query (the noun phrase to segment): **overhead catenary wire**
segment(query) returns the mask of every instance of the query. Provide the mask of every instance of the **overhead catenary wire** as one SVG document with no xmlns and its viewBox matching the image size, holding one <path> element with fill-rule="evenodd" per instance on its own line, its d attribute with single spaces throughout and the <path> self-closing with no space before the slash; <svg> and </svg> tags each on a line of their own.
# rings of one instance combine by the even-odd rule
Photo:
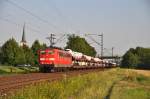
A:
<svg viewBox="0 0 150 99">
<path fill-rule="evenodd" d="M 61 29 L 50 22 L 42 18 L 36 14 L 35 14 L 29 10 L 25 8 L 20 5 L 19 5 L 15 2 L 12 0 L 7 0 L 5 1 L 12 5 L 23 11 L 28 14 L 37 19 L 39 20 L 37 21 L 40 21 L 44 23 L 49 25 L 50 26 L 51 26 L 56 29 L 58 30 L 58 28 Z M 2 19 L 12 24 L 14 24 L 18 26 L 21 26 L 22 28 L 22 25 L 15 23 L 17 22 L 11 22 L 13 21 L 6 19 Z M 32 31 L 33 31 L 37 33 L 43 33 L 38 30 L 32 29 L 34 28 L 26 27 Z M 67 18 L 62 14 L 60 10 L 56 7 L 56 8 L 58 12 L 61 16 L 62 17 L 67 20 Z M 59 33 L 57 34 L 61 34 L 63 33 Z M 61 39 L 60 41 L 62 41 Z M 71 25 L 70 24 L 70 26 L 71 26 Z"/>
<path fill-rule="evenodd" d="M 22 25 L 17 23 L 12 21 L 13 20 L 11 20 L 4 18 L 0 17 L 0 20 L 4 21 L 17 26 L 22 27 L 24 26 Z M 40 31 L 27 26 L 28 29 L 36 33 L 43 33 Z"/>
<path fill-rule="evenodd" d="M 62 40 L 66 35 L 64 33 L 63 35 L 59 37 L 55 43 L 56 44 L 59 42 L 63 41 Z"/>
<path fill-rule="evenodd" d="M 23 27 L 23 25 L 17 23 L 12 21 L 12 20 L 9 20 L 10 19 L 2 18 L 1 16 L 0 19 L 1 21 L 4 21 L 16 26 L 18 26 L 18 27 Z M 66 34 L 61 34 L 61 35 L 59 35 L 60 37 L 58 38 L 57 39 L 55 38 L 56 39 L 56 42 L 54 44 L 60 43 L 59 42 L 62 42 L 65 39 Z M 30 27 L 28 25 L 26 26 L 27 29 L 33 31 L 34 33 L 43 33 L 43 32 L 40 31 L 32 28 Z M 44 33 L 45 33 L 45 32 Z"/>
<path fill-rule="evenodd" d="M 55 13 L 56 11 L 59 17 L 63 18 L 64 21 L 67 22 L 71 30 L 75 32 L 80 30 L 75 30 L 74 28 L 75 24 L 73 24 L 70 18 L 69 17 L 69 16 L 64 15 L 62 11 L 58 8 L 56 2 L 53 0 L 51 0 L 53 4 L 54 5 L 52 5 L 55 10 Z M 50 0 L 46 0 L 48 1 Z M 47 4 L 47 3 L 46 2 L 46 4 Z M 76 24 L 76 26 L 77 26 L 77 25 Z"/>
<path fill-rule="evenodd" d="M 85 36 L 89 38 L 96 43 L 96 44 L 101 45 L 100 43 L 96 41 L 93 37 L 89 36 L 87 35 L 89 34 L 85 34 Z"/>
<path fill-rule="evenodd" d="M 96 43 L 96 44 L 101 46 L 101 57 L 103 57 L 103 32 L 101 35 L 95 34 L 85 34 L 85 36 L 89 38 Z M 95 39 L 90 36 L 90 35 L 94 35 L 102 37 L 101 38 L 101 42 L 100 43 L 95 40 Z"/>
<path fill-rule="evenodd" d="M 59 43 L 60 41 L 60 43 L 65 39 L 66 35 L 66 34 L 61 35 L 59 38 L 55 38 L 56 35 L 54 34 L 50 34 L 50 36 L 45 38 L 48 39 L 50 42 L 50 47 L 51 47 Z"/>
<path fill-rule="evenodd" d="M 56 11 L 61 18 L 64 18 L 62 19 L 66 21 L 65 22 L 71 23 L 69 25 L 72 30 L 74 30 L 73 27 L 72 23 L 67 21 L 69 21 L 69 17 L 68 19 L 57 6 L 56 2 L 53 1 L 55 0 L 52 0 L 54 8 L 56 9 Z"/>
<path fill-rule="evenodd" d="M 49 21 L 42 18 L 28 10 L 19 5 L 11 0 L 6 0 L 8 3 L 13 5 L 19 9 L 25 12 L 38 20 L 46 24 L 47 24 L 55 29 L 59 30 L 61 28 L 59 28 L 53 24 L 49 22 Z M 62 31 L 64 32 L 63 29 Z"/>
<path fill-rule="evenodd" d="M 7 15 L 4 16 L 4 17 L 0 17 L 1 19 L 4 19 L 11 22 L 12 24 L 15 24 L 18 25 L 18 23 L 14 22 L 14 19 L 15 17 L 13 15 L 8 13 Z M 37 24 L 35 24 L 34 25 L 30 21 L 23 21 L 28 24 L 27 26 L 30 28 L 31 25 L 32 27 L 36 28 L 36 29 L 31 28 L 33 30 L 37 32 L 41 31 L 39 29 L 41 29 L 41 27 L 40 26 L 37 26 Z M 9 18 L 9 19 L 8 18 Z M 10 18 L 11 18 L 11 19 Z M 22 22 L 23 23 L 23 22 Z M 37 30 L 36 30 L 37 29 Z M 42 32 L 41 33 L 42 33 Z M 45 33 L 45 32 L 44 33 Z"/>
</svg>

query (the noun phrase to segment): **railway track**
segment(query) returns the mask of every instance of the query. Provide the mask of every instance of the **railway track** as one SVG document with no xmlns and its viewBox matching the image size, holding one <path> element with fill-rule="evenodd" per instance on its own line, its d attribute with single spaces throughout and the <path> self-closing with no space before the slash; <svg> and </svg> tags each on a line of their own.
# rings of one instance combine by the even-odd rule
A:
<svg viewBox="0 0 150 99">
<path fill-rule="evenodd" d="M 46 81 L 50 81 L 59 80 L 64 78 L 64 76 L 66 77 L 70 77 L 75 76 L 80 74 L 81 75 L 86 74 L 90 72 L 95 72 L 103 70 L 101 69 L 90 69 L 88 70 L 69 71 L 65 72 L 47 73 L 34 73 L 26 74 L 22 74 L 11 76 L 6 76 L 0 77 L 0 95 L 2 96 L 7 94 L 8 93 L 23 87 L 31 84 L 36 84 L 40 82 Z"/>
</svg>

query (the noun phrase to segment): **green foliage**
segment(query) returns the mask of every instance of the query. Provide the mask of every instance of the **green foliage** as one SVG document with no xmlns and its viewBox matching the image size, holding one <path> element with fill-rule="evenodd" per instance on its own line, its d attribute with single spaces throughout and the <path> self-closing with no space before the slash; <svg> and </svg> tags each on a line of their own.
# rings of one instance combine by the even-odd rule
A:
<svg viewBox="0 0 150 99">
<path fill-rule="evenodd" d="M 71 49 L 74 51 L 80 52 L 87 55 L 91 56 L 95 56 L 96 55 L 96 51 L 95 51 L 94 47 L 90 46 L 86 40 L 85 39 L 78 36 L 72 35 L 71 34 L 68 38 L 67 46 L 64 48 Z"/>
<path fill-rule="evenodd" d="M 37 40 L 36 39 L 32 46 L 32 48 L 30 48 L 26 45 L 20 46 L 18 44 L 15 40 L 16 39 L 11 38 L 13 39 L 10 39 L 4 43 L 2 47 L 0 49 L 0 64 L 12 65 L 12 66 L 25 64 L 36 65 L 38 64 L 38 50 L 40 49 L 44 49 L 46 48 L 46 44 L 44 44 L 40 45 L 39 41 Z"/>
<path fill-rule="evenodd" d="M 41 46 L 38 40 L 35 40 L 31 48 L 34 55 L 34 59 L 33 57 L 34 61 L 33 65 L 34 63 L 34 65 L 38 65 L 38 50 L 40 50 Z"/>
<path fill-rule="evenodd" d="M 76 77 L 70 78 L 66 78 L 66 75 L 65 78 L 63 80 L 52 82 L 47 82 L 41 83 L 37 85 L 32 85 L 22 90 L 20 90 L 16 93 L 13 95 L 9 97 L 12 99 L 25 99 L 23 98 L 32 99 L 104 99 L 107 94 L 107 93 L 109 89 L 113 83 L 113 82 L 118 81 L 120 76 L 116 75 L 119 73 L 112 73 L 117 71 L 115 70 L 108 70 L 110 71 L 96 73 L 92 73 L 85 75 L 79 75 Z M 108 76 L 111 75 L 113 76 Z M 102 76 L 99 76 L 100 75 Z"/>
<path fill-rule="evenodd" d="M 26 62 L 24 63 L 29 64 L 34 64 L 34 55 L 32 51 L 29 47 L 25 45 L 25 46 L 22 47 L 25 55 Z"/>
<path fill-rule="evenodd" d="M 31 85 L 16 92 L 8 97 L 8 98 L 13 99 L 149 99 L 150 95 L 149 91 L 150 79 L 150 78 L 138 74 L 130 70 L 128 71 L 132 74 L 128 76 L 131 79 L 124 79 L 126 76 L 126 70 L 117 68 L 118 69 L 110 69 L 106 71 L 103 72 L 91 73 L 84 75 L 78 75 L 75 77 L 70 78 L 66 78 L 67 76 L 65 75 L 63 80 L 56 81 L 52 82 L 43 82 L 36 85 Z M 135 80 L 136 77 L 136 82 Z"/>
<path fill-rule="evenodd" d="M 31 48 L 34 54 L 37 55 L 38 55 L 37 51 L 42 48 L 41 47 L 41 46 L 38 40 L 35 40 L 34 43 L 33 43 Z"/>
<path fill-rule="evenodd" d="M 139 68 L 150 69 L 150 48 L 146 48 L 138 47 L 135 49 L 132 48 L 127 51 L 123 57 L 122 63 L 122 67 L 135 68 Z"/>
<path fill-rule="evenodd" d="M 33 64 L 37 66 L 38 64 L 38 50 L 43 49 L 47 48 L 46 47 L 46 44 L 43 44 L 41 45 L 38 40 L 35 40 L 33 44 L 32 45 L 31 49 L 34 55 L 33 61 L 34 60 Z"/>
<path fill-rule="evenodd" d="M 132 53 L 133 52 L 129 51 L 123 56 L 122 66 L 127 66 L 129 68 L 136 68 L 139 62 L 139 59 L 137 55 Z"/>
<path fill-rule="evenodd" d="M 16 41 L 14 40 L 16 39 L 11 38 L 13 39 L 10 39 L 7 41 L 6 42 L 2 47 L 1 51 L 2 63 L 4 64 L 15 65 L 20 64 L 24 64 L 25 62 L 25 56 L 22 48 L 20 48 Z"/>
<path fill-rule="evenodd" d="M 19 46 L 16 54 L 14 62 L 16 63 L 12 65 L 25 64 L 26 62 L 26 60 L 24 52 L 22 48 L 20 47 Z"/>
<path fill-rule="evenodd" d="M 130 75 L 115 85 L 111 94 L 110 99 L 149 99 L 150 97 L 149 89 L 150 87 L 149 88 L 150 84 L 150 78 L 139 74 L 132 71 L 127 70 L 129 71 L 127 72 L 130 72 Z"/>
<path fill-rule="evenodd" d="M 141 63 L 139 64 L 139 68 L 141 68 L 150 69 L 150 48 L 146 48 L 138 47 L 137 46 L 136 51 L 137 54 L 140 58 Z"/>
<path fill-rule="evenodd" d="M 2 62 L 2 55 L 1 46 L 0 49 L 0 65 Z"/>
<path fill-rule="evenodd" d="M 11 74 L 9 75 L 14 74 L 19 74 L 33 72 L 37 72 L 38 71 L 38 67 L 28 67 L 20 66 L 22 67 L 8 66 L 0 66 L 0 75 L 3 76 L 1 75 L 6 75 Z"/>
</svg>

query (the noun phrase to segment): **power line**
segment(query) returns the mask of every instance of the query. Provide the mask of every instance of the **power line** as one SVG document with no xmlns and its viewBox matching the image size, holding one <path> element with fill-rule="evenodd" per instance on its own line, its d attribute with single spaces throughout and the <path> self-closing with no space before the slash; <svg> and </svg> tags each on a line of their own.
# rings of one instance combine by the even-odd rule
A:
<svg viewBox="0 0 150 99">
<path fill-rule="evenodd" d="M 55 36 L 55 34 L 50 34 L 50 36 L 45 38 L 48 39 L 50 42 L 50 47 L 54 47 L 52 46 L 56 43 L 54 43 L 54 39 L 56 39 Z"/>
<path fill-rule="evenodd" d="M 4 21 L 17 26 L 22 27 L 24 26 L 22 25 L 17 23 L 12 21 L 12 20 L 7 19 L 0 17 L 0 20 Z M 43 33 L 38 30 L 33 29 L 33 28 L 27 26 L 28 29 L 34 32 L 39 33 Z"/>
<path fill-rule="evenodd" d="M 56 2 L 53 0 L 52 0 L 53 6 L 59 17 L 63 18 L 64 21 L 70 23 L 69 26 L 71 27 L 69 28 L 75 31 L 75 28 L 74 30 L 73 25 L 70 18 L 64 15 L 62 12 L 57 6 Z M 47 0 L 47 1 L 48 1 L 49 0 Z"/>
<path fill-rule="evenodd" d="M 52 0 L 53 4 L 54 7 L 59 16 L 61 16 L 61 19 L 62 17 L 65 21 L 66 23 L 68 20 L 69 19 L 65 16 L 64 15 L 60 9 L 58 9 L 57 4 L 53 1 L 55 0 Z M 72 27 L 72 25 L 71 23 L 68 25 Z M 74 28 L 72 28 L 72 29 L 73 29 Z"/>
<path fill-rule="evenodd" d="M 60 37 L 59 37 L 55 43 L 56 44 L 59 42 L 63 41 L 65 36 L 65 34 L 64 34 Z"/>
<path fill-rule="evenodd" d="M 114 54 L 114 47 L 113 47 L 109 49 L 108 48 L 104 48 L 105 53 L 107 50 L 107 53 L 111 55 L 113 58 Z"/>
<path fill-rule="evenodd" d="M 18 25 L 19 24 L 11 20 L 15 20 L 13 19 L 11 18 L 16 18 L 13 16 L 13 15 L 8 13 L 8 14 L 3 17 L 0 17 L 2 19 L 4 19 L 11 21 L 11 23 L 14 24 Z M 37 32 L 39 32 L 40 26 L 37 26 L 37 24 L 35 25 L 36 24 L 32 25 L 33 24 L 29 21 L 26 21 L 26 24 L 27 22 L 29 27 L 29 25 L 37 29 L 39 30 L 36 30 L 32 28 L 30 29 Z M 9 18 L 6 19 L 6 17 L 9 17 L 12 19 L 7 19 Z"/>
<path fill-rule="evenodd" d="M 96 43 L 96 44 L 101 46 L 101 57 L 103 57 L 103 32 L 101 35 L 95 34 L 85 34 L 85 36 L 89 38 Z M 101 39 L 100 43 L 95 40 L 95 39 L 90 36 L 90 35 L 94 35 L 102 37 L 99 39 Z"/>
<path fill-rule="evenodd" d="M 111 55 L 112 54 L 110 50 L 111 49 L 104 48 L 103 51 L 104 49 L 104 54 L 107 55 Z"/>
<path fill-rule="evenodd" d="M 56 35 L 55 34 L 51 34 L 49 38 L 48 36 L 47 39 L 49 39 L 50 43 L 50 47 L 52 47 L 59 42 L 60 42 L 64 40 L 66 35 L 64 34 L 56 40 L 56 42 L 53 41 L 57 38 L 55 38 Z M 17 23 L 12 21 L 12 20 L 7 19 L 0 17 L 0 20 L 4 21 L 17 26 L 22 27 L 24 26 L 22 25 Z M 32 31 L 37 33 L 41 33 L 41 32 L 32 28 L 28 27 L 27 28 Z"/>
<path fill-rule="evenodd" d="M 67 34 L 64 34 L 58 38 L 54 38 L 57 36 L 54 34 L 50 34 L 50 36 L 45 38 L 48 39 L 50 43 L 50 47 L 52 47 L 59 42 L 61 42 L 65 39 L 66 35 Z"/>
<path fill-rule="evenodd" d="M 100 43 L 96 41 L 93 37 L 89 36 L 90 35 L 92 34 L 85 34 L 86 38 L 87 37 L 96 43 L 96 44 L 101 45 Z"/>
<path fill-rule="evenodd" d="M 42 22 L 47 24 L 51 26 L 56 29 L 58 29 L 57 26 L 56 26 L 52 24 L 48 21 L 44 19 L 43 19 L 37 15 L 32 13 L 31 11 L 27 10 L 16 3 L 10 0 L 6 0 L 7 2 L 22 10 L 28 14 L 34 17 Z"/>
</svg>

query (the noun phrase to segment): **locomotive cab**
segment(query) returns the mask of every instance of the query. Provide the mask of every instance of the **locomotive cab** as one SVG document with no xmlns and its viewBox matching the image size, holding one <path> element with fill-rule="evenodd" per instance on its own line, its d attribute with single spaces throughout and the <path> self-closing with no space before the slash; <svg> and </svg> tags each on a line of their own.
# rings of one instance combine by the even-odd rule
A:
<svg viewBox="0 0 150 99">
<path fill-rule="evenodd" d="M 67 52 L 63 50 L 57 49 L 48 48 L 44 50 L 40 50 L 39 53 L 39 57 L 40 71 L 44 71 L 42 70 L 43 68 L 45 73 L 45 70 L 50 70 L 50 71 L 55 69 L 57 70 L 61 68 L 68 68 L 72 66 L 72 58 L 71 54 L 70 54 Z"/>
<path fill-rule="evenodd" d="M 40 71 L 44 72 L 48 72 L 48 70 L 52 70 L 54 67 L 55 55 L 55 51 L 52 49 L 48 49 L 44 50 L 40 50 L 39 53 L 39 60 L 40 68 L 39 66 L 40 70 Z"/>
<path fill-rule="evenodd" d="M 39 55 L 40 53 L 39 57 L 40 55 L 39 60 L 40 65 L 41 64 L 46 64 L 44 65 L 49 64 L 54 64 L 55 56 L 55 51 L 53 50 L 40 50 Z"/>
</svg>

